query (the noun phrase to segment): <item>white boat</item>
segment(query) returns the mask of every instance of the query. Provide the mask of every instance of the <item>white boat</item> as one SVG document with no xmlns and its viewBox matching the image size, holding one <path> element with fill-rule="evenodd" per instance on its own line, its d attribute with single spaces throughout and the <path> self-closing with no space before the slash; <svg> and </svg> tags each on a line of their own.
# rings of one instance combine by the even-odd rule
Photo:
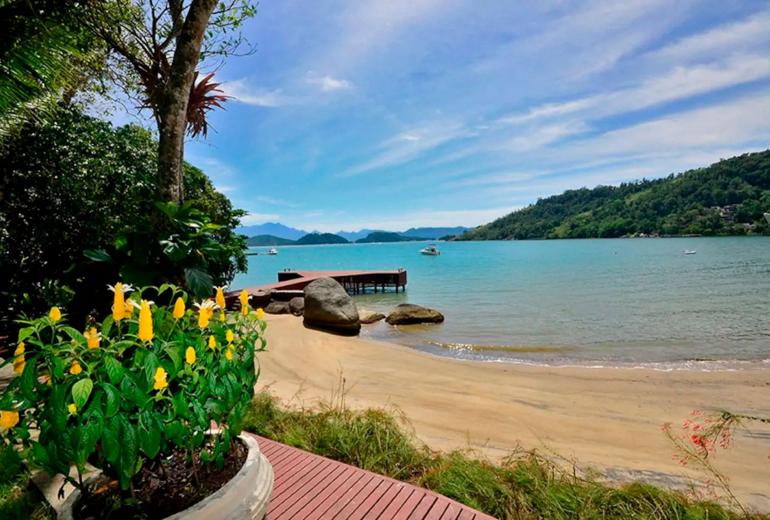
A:
<svg viewBox="0 0 770 520">
<path fill-rule="evenodd" d="M 276 255 L 278 254 L 278 250 L 274 248 L 270 248 L 267 252 L 266 254 L 269 255 Z"/>
<path fill-rule="evenodd" d="M 692 255 L 696 254 L 696 251 L 694 250 L 684 250 L 683 253 L 685 255 Z"/>
<path fill-rule="evenodd" d="M 770 224 L 770 212 L 766 212 L 768 213 L 764 213 L 764 216 L 769 226 Z"/>
<path fill-rule="evenodd" d="M 440 255 L 440 252 L 436 245 L 432 244 L 420 250 L 421 255 L 436 256 Z"/>
</svg>

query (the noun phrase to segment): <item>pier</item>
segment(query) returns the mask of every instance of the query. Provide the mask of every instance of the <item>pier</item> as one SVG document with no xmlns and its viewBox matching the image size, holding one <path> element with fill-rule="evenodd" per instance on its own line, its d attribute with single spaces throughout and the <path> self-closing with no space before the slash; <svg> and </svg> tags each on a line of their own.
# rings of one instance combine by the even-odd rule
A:
<svg viewBox="0 0 770 520">
<path fill-rule="evenodd" d="M 349 294 L 363 294 L 367 292 L 384 292 L 391 290 L 397 292 L 405 290 L 407 282 L 407 273 L 405 269 L 391 270 L 361 270 L 327 271 L 286 270 L 277 273 L 278 282 L 257 287 L 245 288 L 250 293 L 269 291 L 301 291 L 312 281 L 322 278 L 332 278 L 342 285 Z M 228 295 L 235 296 L 235 292 Z"/>
</svg>

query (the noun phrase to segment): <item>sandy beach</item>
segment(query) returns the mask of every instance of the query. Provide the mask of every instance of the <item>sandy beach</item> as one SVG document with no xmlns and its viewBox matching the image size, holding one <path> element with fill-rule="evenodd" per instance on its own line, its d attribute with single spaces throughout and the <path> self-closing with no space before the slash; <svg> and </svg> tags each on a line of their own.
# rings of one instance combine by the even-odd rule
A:
<svg viewBox="0 0 770 520">
<path fill-rule="evenodd" d="M 330 398 L 339 387 L 340 374 L 345 378 L 346 405 L 356 408 L 394 406 L 404 412 L 419 439 L 435 449 L 475 448 L 494 458 L 503 457 L 518 445 L 543 451 L 576 461 L 580 468 L 595 467 L 618 479 L 642 478 L 670 485 L 699 475 L 673 461 L 674 448 L 661 431 L 661 424 L 671 421 L 676 429 L 694 408 L 706 411 L 726 409 L 736 412 L 767 414 L 770 406 L 770 366 L 734 372 L 659 371 L 640 369 L 556 368 L 462 361 L 428 355 L 403 346 L 355 338 L 342 337 L 304 328 L 301 320 L 292 316 L 268 316 L 268 351 L 258 357 L 262 371 L 258 387 L 269 390 L 289 405 L 311 407 Z M 770 430 L 752 427 L 739 433 L 730 451 L 717 453 L 716 466 L 730 477 L 734 491 L 744 503 L 765 511 L 770 509 Z"/>
</svg>

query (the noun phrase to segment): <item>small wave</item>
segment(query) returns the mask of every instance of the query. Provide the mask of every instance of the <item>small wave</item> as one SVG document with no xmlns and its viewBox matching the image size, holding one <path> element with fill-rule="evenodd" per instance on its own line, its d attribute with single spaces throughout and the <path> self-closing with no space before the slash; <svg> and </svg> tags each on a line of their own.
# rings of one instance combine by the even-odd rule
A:
<svg viewBox="0 0 770 520">
<path fill-rule="evenodd" d="M 425 343 L 435 346 L 447 349 L 463 351 L 484 352 L 526 353 L 561 353 L 571 351 L 575 349 L 571 347 L 540 345 L 523 345 L 519 346 L 513 345 L 488 345 L 468 343 L 440 342 L 438 341 L 426 340 Z"/>
</svg>

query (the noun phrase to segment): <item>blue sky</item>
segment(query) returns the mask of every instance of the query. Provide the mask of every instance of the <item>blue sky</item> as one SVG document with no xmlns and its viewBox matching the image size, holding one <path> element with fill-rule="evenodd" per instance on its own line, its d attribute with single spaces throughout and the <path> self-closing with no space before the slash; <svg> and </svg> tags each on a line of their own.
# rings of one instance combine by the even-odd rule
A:
<svg viewBox="0 0 770 520">
<path fill-rule="evenodd" d="M 365 228 L 404 229 L 412 226 L 477 225 L 565 189 L 661 176 L 770 146 L 770 5 L 765 1 L 690 1 L 686 0 L 513 2 L 474 0 L 351 0 L 323 1 L 261 0 L 258 15 L 246 24 L 245 33 L 258 48 L 254 55 L 229 59 L 216 76 L 233 99 L 209 118 L 214 129 L 207 139 L 186 143 L 186 158 L 206 171 L 223 193 L 250 213 L 243 224 L 277 221 L 302 228 L 332 231 Z"/>
</svg>

